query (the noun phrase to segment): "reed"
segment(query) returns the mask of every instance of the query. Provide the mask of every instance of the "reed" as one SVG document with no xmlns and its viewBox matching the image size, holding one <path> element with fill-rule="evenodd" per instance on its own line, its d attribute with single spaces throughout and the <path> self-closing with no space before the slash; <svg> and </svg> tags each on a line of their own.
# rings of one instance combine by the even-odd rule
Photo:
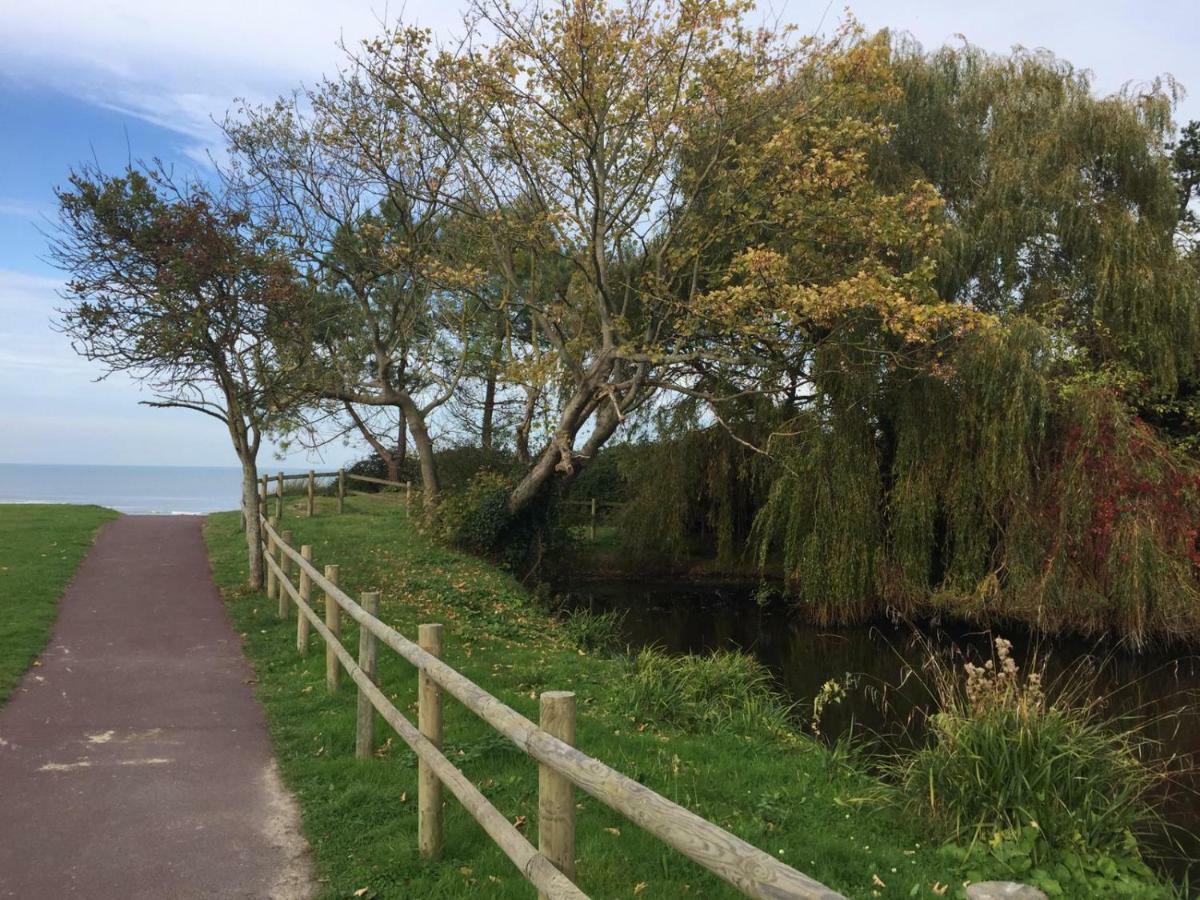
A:
<svg viewBox="0 0 1200 900">
<path fill-rule="evenodd" d="M 561 617 L 560 621 L 567 639 L 579 649 L 588 652 L 613 652 L 622 648 L 621 629 L 626 613 L 615 611 L 596 612 L 586 609 L 576 609 Z"/>
<path fill-rule="evenodd" d="M 1139 840 L 1166 827 L 1160 812 L 1165 790 L 1179 766 L 1161 757 L 1157 743 L 1147 736 L 1147 720 L 1107 714 L 1097 682 L 1103 664 L 1086 659 L 1049 682 L 1045 658 L 1034 652 L 1023 672 L 1012 654 L 1010 641 L 997 637 L 991 658 L 978 665 L 927 651 L 924 678 L 936 701 L 936 709 L 927 716 L 927 738 L 912 750 L 898 750 L 884 765 L 906 809 L 928 821 L 939 838 L 966 849 L 965 857 L 977 849 L 1011 866 L 1014 875 L 1039 883 L 1051 892 L 1073 883 L 1077 890 L 1113 889 L 1124 880 L 1147 883 Z"/>
</svg>

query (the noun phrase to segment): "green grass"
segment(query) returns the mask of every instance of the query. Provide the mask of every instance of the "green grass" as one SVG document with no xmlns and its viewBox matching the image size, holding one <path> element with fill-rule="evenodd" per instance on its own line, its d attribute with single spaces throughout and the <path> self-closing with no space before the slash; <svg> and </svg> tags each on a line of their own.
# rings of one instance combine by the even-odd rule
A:
<svg viewBox="0 0 1200 900">
<path fill-rule="evenodd" d="M 58 600 L 81 560 L 90 548 L 99 526 L 117 516 L 116 512 L 96 506 L 30 505 L 0 505 L 0 704 L 6 702 L 22 676 L 47 644 L 56 614 Z"/>
<path fill-rule="evenodd" d="M 780 725 L 775 713 L 759 724 L 729 716 L 720 729 L 701 719 L 674 726 L 655 720 L 652 703 L 642 719 L 634 714 L 633 663 L 626 659 L 579 650 L 564 628 L 532 604 L 523 587 L 484 562 L 435 546 L 409 528 L 393 499 L 355 496 L 344 516 L 335 515 L 333 500 L 320 500 L 316 519 L 293 516 L 303 503 L 290 504 L 284 528 L 294 531 L 297 543 L 312 544 L 316 565 L 339 563 L 341 584 L 352 594 L 375 588 L 383 593 L 381 617 L 412 637 L 419 622 L 445 623 L 446 661 L 528 717 L 536 719 L 537 695 L 542 690 L 567 689 L 577 693 L 579 747 L 850 897 L 931 897 L 960 882 L 961 862 L 931 847 L 919 828 L 895 808 L 878 804 L 879 785 L 850 768 L 822 746 Z M 354 759 L 354 690 L 327 696 L 319 637 L 305 659 L 294 650 L 295 621 L 277 622 L 274 602 L 244 588 L 244 551 L 236 513 L 210 516 L 206 530 L 213 568 L 258 676 L 258 685 L 285 780 L 298 798 L 326 898 L 367 897 L 533 897 L 533 890 L 452 797 L 447 796 L 444 860 L 425 862 L 416 853 L 416 757 L 395 737 L 371 761 Z M 703 870 L 584 794 L 578 795 L 578 883 L 591 896 L 657 898 L 740 896 Z M 446 752 L 511 820 L 523 817 L 525 833 L 536 843 L 536 765 L 451 699 L 445 720 Z M 399 708 L 415 719 L 416 675 L 409 665 L 381 647 L 380 682 Z M 347 647 L 357 647 L 357 629 L 349 622 L 342 633 Z"/>
<path fill-rule="evenodd" d="M 640 650 L 633 661 L 625 684 L 629 699 L 628 706 L 639 720 L 673 725 L 692 731 L 731 731 L 737 733 L 777 733 L 790 731 L 789 707 L 774 692 L 768 670 L 754 657 L 735 651 L 719 651 L 706 655 L 675 656 L 654 648 Z"/>
</svg>

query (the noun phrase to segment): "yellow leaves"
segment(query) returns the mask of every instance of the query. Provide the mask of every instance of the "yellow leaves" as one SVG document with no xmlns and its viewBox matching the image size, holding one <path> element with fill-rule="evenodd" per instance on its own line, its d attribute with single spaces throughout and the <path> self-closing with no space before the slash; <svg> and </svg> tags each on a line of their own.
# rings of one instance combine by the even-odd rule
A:
<svg viewBox="0 0 1200 900">
<path fill-rule="evenodd" d="M 940 302 L 926 282 L 930 273 L 918 265 L 917 270 L 900 277 L 871 261 L 862 261 L 858 270 L 824 283 L 804 283 L 795 279 L 795 266 L 779 252 L 763 247 L 752 247 L 735 257 L 722 287 L 696 297 L 688 307 L 695 328 L 718 329 L 731 341 L 750 339 L 796 348 L 796 341 L 849 340 L 860 346 L 863 342 L 879 342 L 880 349 L 918 348 L 961 335 L 993 322 L 991 317 L 967 306 Z"/>
</svg>

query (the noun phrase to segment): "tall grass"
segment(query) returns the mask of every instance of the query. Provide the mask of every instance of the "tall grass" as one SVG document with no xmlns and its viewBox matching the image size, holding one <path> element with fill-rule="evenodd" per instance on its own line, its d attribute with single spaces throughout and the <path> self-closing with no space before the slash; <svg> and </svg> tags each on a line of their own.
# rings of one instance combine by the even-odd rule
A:
<svg viewBox="0 0 1200 900">
<path fill-rule="evenodd" d="M 899 751 L 886 766 L 908 810 L 925 818 L 941 838 L 1009 864 L 1014 875 L 1036 882 L 1050 893 L 1105 890 L 1120 897 L 1122 884 L 1143 890 L 1147 879 L 1137 839 L 1165 826 L 1160 813 L 1163 786 L 1171 777 L 1170 765 L 1158 759 L 1157 744 L 1146 735 L 1146 723 L 1107 714 L 1096 682 L 1100 670 L 1093 664 L 1078 664 L 1050 684 L 1044 683 L 1046 666 L 1035 654 L 1024 674 L 1013 657 L 1009 641 L 996 637 L 993 656 L 981 665 L 955 663 L 930 652 L 927 657 L 927 680 L 939 707 L 929 718 L 927 740 L 914 750 Z"/>
<path fill-rule="evenodd" d="M 622 644 L 621 630 L 625 617 L 625 612 L 613 611 L 597 612 L 581 608 L 569 612 L 561 616 L 559 620 L 567 637 L 576 647 L 587 652 L 611 652 L 619 650 Z"/>
<path fill-rule="evenodd" d="M 735 651 L 717 651 L 707 655 L 672 656 L 656 648 L 645 648 L 630 660 L 628 676 L 623 684 L 629 709 L 638 721 L 659 723 L 690 730 L 704 729 L 729 733 L 778 733 L 790 730 L 789 705 L 775 692 L 768 670 L 754 657 Z"/>
</svg>

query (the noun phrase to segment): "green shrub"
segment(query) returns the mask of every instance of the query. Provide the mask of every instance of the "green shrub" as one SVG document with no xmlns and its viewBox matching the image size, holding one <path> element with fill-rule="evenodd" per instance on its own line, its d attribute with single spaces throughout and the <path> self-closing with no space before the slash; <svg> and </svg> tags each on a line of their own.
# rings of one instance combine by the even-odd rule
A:
<svg viewBox="0 0 1200 900">
<path fill-rule="evenodd" d="M 997 637 L 994 656 L 981 667 L 967 662 L 961 669 L 931 656 L 931 687 L 941 708 L 929 718 L 929 736 L 924 746 L 898 754 L 888 767 L 909 809 L 927 819 L 939 837 L 960 847 L 974 848 L 1007 865 L 1015 878 L 1033 881 L 1051 894 L 1123 896 L 1123 886 L 1142 892 L 1151 880 L 1139 854 L 1137 836 L 1160 824 L 1154 796 L 1166 776 L 1165 768 L 1150 761 L 1153 745 L 1135 725 L 1105 717 L 1092 687 L 1096 670 L 1075 669 L 1051 689 L 1043 685 L 1044 667 L 1035 663 L 1024 676 L 1011 655 L 1011 643 Z"/>
<path fill-rule="evenodd" d="M 461 490 L 444 490 L 436 507 L 428 513 L 425 524 L 427 531 L 441 542 L 473 552 L 482 554 L 491 553 L 497 546 L 502 532 L 509 519 L 506 504 L 509 488 L 508 480 L 499 473 L 485 470 L 475 474 Z"/>
<path fill-rule="evenodd" d="M 346 467 L 346 473 L 382 479 L 390 479 L 386 462 L 376 454 L 372 453 Z M 418 460 L 411 454 L 401 463 L 398 481 L 410 481 L 416 484 L 420 483 Z M 354 491 L 372 493 L 385 490 L 384 486 L 371 483 L 354 481 L 350 485 Z"/>
<path fill-rule="evenodd" d="M 524 471 L 525 467 L 518 463 L 513 455 L 505 451 L 497 449 L 487 449 L 471 446 L 450 447 L 435 454 L 439 480 L 443 490 L 455 491 L 467 488 L 477 476 L 484 472 L 496 473 L 511 478 Z"/>
<path fill-rule="evenodd" d="M 512 515 L 506 505 L 514 482 L 512 478 L 500 472 L 484 469 L 473 475 L 463 488 L 443 490 L 436 508 L 423 513 L 422 527 L 436 540 L 488 559 L 522 577 L 527 577 L 569 557 L 570 535 L 558 520 L 559 508 L 557 493 L 551 488 L 546 490 L 518 515 Z"/>
<path fill-rule="evenodd" d="M 573 484 L 571 490 L 571 499 L 588 500 L 594 498 L 602 502 L 619 503 L 628 499 L 629 486 L 622 469 L 626 460 L 638 452 L 639 448 L 626 444 L 619 444 L 603 448 L 596 456 L 581 472 Z"/>
<path fill-rule="evenodd" d="M 673 656 L 654 648 L 642 649 L 631 661 L 629 674 L 624 683 L 630 712 L 640 721 L 657 723 L 685 729 L 746 733 L 781 731 L 789 728 L 789 708 L 775 690 L 768 670 L 752 656 L 736 651 L 716 651 L 709 655 Z"/>
<path fill-rule="evenodd" d="M 487 450 L 470 446 L 450 447 L 434 454 L 440 484 L 443 490 L 455 491 L 465 489 L 476 475 L 484 471 L 491 471 L 511 476 L 522 469 L 512 455 L 501 450 Z M 348 473 L 384 479 L 389 477 L 386 463 L 374 452 L 346 467 Z M 415 486 L 421 483 L 420 461 L 415 453 L 410 452 L 400 467 L 399 481 L 411 481 Z M 374 492 L 384 488 L 368 483 L 356 482 L 353 489 L 364 492 Z"/>
</svg>

